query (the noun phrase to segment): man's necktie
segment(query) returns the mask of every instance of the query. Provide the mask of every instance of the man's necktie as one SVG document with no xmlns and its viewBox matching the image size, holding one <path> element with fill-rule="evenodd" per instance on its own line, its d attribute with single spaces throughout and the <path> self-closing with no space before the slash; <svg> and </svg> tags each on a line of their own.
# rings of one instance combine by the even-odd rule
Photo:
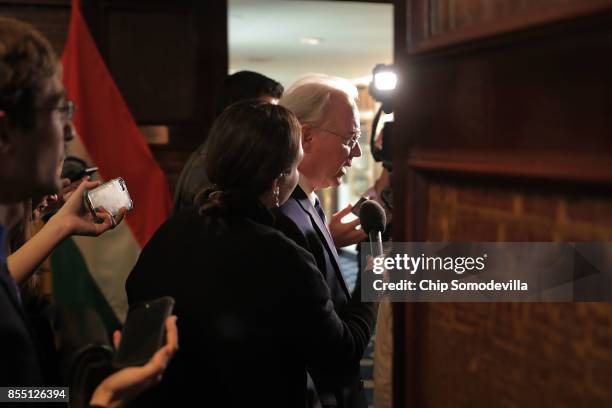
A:
<svg viewBox="0 0 612 408">
<path fill-rule="evenodd" d="M 315 198 L 315 202 L 314 207 L 318 214 L 322 220 L 325 225 L 326 223 L 326 219 L 324 211 L 322 208 L 322 207 L 318 198 Z"/>
</svg>

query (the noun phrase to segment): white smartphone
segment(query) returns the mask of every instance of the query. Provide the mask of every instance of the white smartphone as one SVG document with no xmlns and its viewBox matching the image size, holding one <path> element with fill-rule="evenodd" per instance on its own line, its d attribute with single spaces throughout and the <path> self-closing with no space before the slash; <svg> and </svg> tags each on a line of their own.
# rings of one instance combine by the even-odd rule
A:
<svg viewBox="0 0 612 408">
<path fill-rule="evenodd" d="M 114 216 L 118 214 L 121 208 L 126 208 L 127 212 L 133 209 L 133 202 L 129 194 L 125 181 L 120 177 L 109 181 L 91 190 L 86 191 L 84 199 L 87 206 L 94 215 L 96 210 L 102 207 Z"/>
</svg>

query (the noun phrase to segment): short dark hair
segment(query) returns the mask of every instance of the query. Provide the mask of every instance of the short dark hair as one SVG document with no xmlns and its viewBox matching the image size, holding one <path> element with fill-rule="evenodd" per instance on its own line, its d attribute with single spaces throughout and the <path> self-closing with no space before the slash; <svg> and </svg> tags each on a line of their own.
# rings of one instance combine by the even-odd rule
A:
<svg viewBox="0 0 612 408">
<path fill-rule="evenodd" d="M 31 25 L 11 18 L 0 17 L 0 110 L 7 112 L 9 124 L 27 130 L 32 129 L 34 114 L 33 109 L 36 102 L 36 97 L 42 92 L 47 80 L 57 74 L 58 66 L 57 57 L 47 39 Z"/>
<path fill-rule="evenodd" d="M 260 98 L 264 96 L 269 96 L 277 99 L 281 98 L 284 91 L 283 86 L 278 82 L 268 77 L 256 72 L 250 71 L 239 71 L 225 78 L 223 85 L 223 90 L 218 103 L 217 116 L 230 105 L 236 102 L 244 100 Z"/>
<path fill-rule="evenodd" d="M 236 103 L 227 108 L 215 121 L 211 129 L 205 154 L 206 172 L 214 186 L 212 190 L 244 197 L 256 198 L 272 186 L 273 181 L 283 173 L 289 170 L 298 156 L 301 140 L 301 127 L 295 115 L 284 107 L 259 100 L 249 100 Z M 206 204 L 207 194 L 203 192 L 197 200 L 198 205 L 204 204 L 199 211 L 204 212 L 211 206 Z"/>
</svg>

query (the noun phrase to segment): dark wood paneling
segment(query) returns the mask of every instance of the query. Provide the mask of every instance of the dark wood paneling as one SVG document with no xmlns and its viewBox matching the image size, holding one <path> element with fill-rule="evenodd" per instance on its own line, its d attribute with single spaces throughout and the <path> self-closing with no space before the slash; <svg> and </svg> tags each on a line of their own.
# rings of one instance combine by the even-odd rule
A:
<svg viewBox="0 0 612 408">
<path fill-rule="evenodd" d="M 138 11 L 109 9 L 107 18 L 108 22 L 108 60 L 116 81 L 124 96 L 130 103 L 131 110 L 140 123 L 165 124 L 195 120 L 196 88 L 192 85 L 197 82 L 197 38 L 195 34 L 193 16 L 188 10 L 169 13 L 162 11 Z"/>
<path fill-rule="evenodd" d="M 67 30 L 70 14 L 70 2 L 66 0 L 49 0 L 47 1 L 30 2 L 8 1 L 0 2 L 0 13 L 2 16 L 15 18 L 30 23 L 46 36 L 52 45 L 58 56 L 62 53 L 67 35 Z"/>
<path fill-rule="evenodd" d="M 460 44 L 474 40 L 488 38 L 503 34 L 522 31 L 531 27 L 537 27 L 555 21 L 561 22 L 612 10 L 612 0 L 539 0 L 535 1 L 513 0 L 415 0 L 409 2 L 409 12 L 412 16 L 410 30 L 411 40 L 408 45 L 411 52 L 419 52 L 446 46 Z"/>
<path fill-rule="evenodd" d="M 215 104 L 220 92 L 220 87 L 228 71 L 227 1 L 201 2 L 184 1 L 168 2 L 158 0 L 146 2 L 127 0 L 88 0 L 84 5 L 84 11 L 98 45 L 133 114 L 139 124 L 170 125 L 170 144 L 179 149 L 193 150 L 203 139 L 215 115 Z"/>
<path fill-rule="evenodd" d="M 609 238 L 612 229 L 601 225 L 611 205 L 612 167 L 612 53 L 612 1 L 549 1 L 465 0 L 434 2 L 447 8 L 442 20 L 433 23 L 429 1 L 414 0 L 396 3 L 396 64 L 401 75 L 395 105 L 394 239 L 398 241 L 447 240 L 469 241 L 600 240 Z M 509 307 L 492 305 L 463 305 L 395 304 L 395 372 L 394 386 L 396 406 L 565 406 L 610 404 L 612 379 L 604 369 L 612 359 L 612 348 L 600 340 L 611 335 L 612 308 L 605 306 L 594 311 L 579 305 Z M 517 341 L 491 344 L 508 334 Z M 451 15 L 450 7 L 464 7 L 462 15 Z M 537 354 L 547 353 L 545 361 L 537 361 Z M 508 372 L 507 367 L 519 362 L 521 366 Z M 432 194 L 443 198 L 431 200 Z M 545 382 L 538 375 L 549 376 Z M 492 324 L 498 320 L 509 324 Z"/>
<path fill-rule="evenodd" d="M 477 172 L 576 179 L 598 182 L 612 182 L 612 164 L 608 159 L 612 146 L 612 93 L 607 91 L 612 84 L 612 54 L 606 51 L 612 41 L 612 14 L 606 14 L 579 21 L 505 37 L 503 42 L 490 43 L 485 40 L 467 47 L 422 53 L 405 58 L 406 96 L 401 96 L 397 111 L 401 143 L 407 159 L 417 168 Z"/>
</svg>

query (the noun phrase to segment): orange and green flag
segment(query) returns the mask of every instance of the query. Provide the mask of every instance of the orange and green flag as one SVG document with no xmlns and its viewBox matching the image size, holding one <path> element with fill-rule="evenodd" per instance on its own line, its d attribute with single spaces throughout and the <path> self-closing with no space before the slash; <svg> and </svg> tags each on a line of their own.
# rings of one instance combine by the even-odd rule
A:
<svg viewBox="0 0 612 408">
<path fill-rule="evenodd" d="M 125 180 L 135 207 L 119 226 L 97 238 L 75 237 L 65 241 L 52 256 L 52 270 L 62 272 L 53 274 L 55 300 L 60 304 L 75 304 L 84 303 L 95 307 L 104 319 L 109 329 L 115 327 L 123 321 L 127 312 L 127 300 L 125 292 L 125 280 L 135 263 L 142 248 L 168 216 L 171 208 L 171 197 L 164 173 L 156 162 L 148 146 L 102 58 L 89 31 L 80 9 L 79 0 L 73 0 L 68 39 L 61 59 L 63 66 L 63 81 L 68 97 L 76 102 L 77 107 L 74 122 L 78 135 L 68 148 L 68 153 L 83 159 L 99 168 L 98 176 L 103 182 L 120 176 Z"/>
</svg>

